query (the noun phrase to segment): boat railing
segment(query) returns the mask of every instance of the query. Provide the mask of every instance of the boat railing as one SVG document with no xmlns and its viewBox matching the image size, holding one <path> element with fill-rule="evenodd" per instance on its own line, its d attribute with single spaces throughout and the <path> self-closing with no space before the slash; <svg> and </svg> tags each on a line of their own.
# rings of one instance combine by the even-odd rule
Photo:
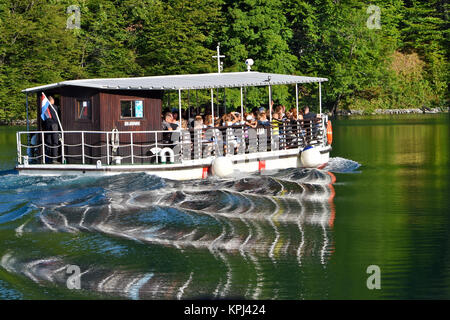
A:
<svg viewBox="0 0 450 320">
<path fill-rule="evenodd" d="M 18 163 L 23 165 L 58 163 L 67 164 L 94 164 L 98 165 L 123 164 L 145 164 L 178 163 L 188 160 L 204 159 L 209 157 L 233 154 L 242 154 L 303 148 L 309 145 L 320 145 L 326 143 L 326 116 L 313 120 L 285 121 L 265 126 L 261 125 L 253 127 L 245 125 L 236 125 L 224 127 L 213 127 L 197 129 L 166 131 L 27 131 L 17 132 L 17 155 Z M 52 140 L 51 135 L 56 135 L 58 143 L 54 146 L 48 142 Z"/>
</svg>

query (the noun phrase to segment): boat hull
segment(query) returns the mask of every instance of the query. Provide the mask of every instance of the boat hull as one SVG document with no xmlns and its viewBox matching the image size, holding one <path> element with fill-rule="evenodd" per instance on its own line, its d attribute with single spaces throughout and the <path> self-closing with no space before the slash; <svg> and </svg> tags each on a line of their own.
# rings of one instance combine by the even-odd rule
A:
<svg viewBox="0 0 450 320">
<path fill-rule="evenodd" d="M 166 164 L 131 165 L 132 164 L 108 165 L 59 164 L 37 164 L 27 165 L 21 164 L 16 167 L 20 175 L 58 176 L 61 175 L 78 175 L 101 176 L 135 172 L 143 172 L 167 179 L 176 180 L 184 180 L 201 179 L 211 175 L 211 167 L 214 157 L 210 157 L 205 159 L 183 161 L 182 163 Z M 237 172 L 246 172 L 246 173 L 271 171 L 288 168 L 298 168 L 302 167 L 300 159 L 301 150 L 297 149 L 286 150 L 229 156 L 233 164 L 233 169 Z M 319 147 L 321 158 L 319 167 L 323 167 L 329 160 L 329 156 L 331 149 L 329 145 L 323 147 Z"/>
</svg>

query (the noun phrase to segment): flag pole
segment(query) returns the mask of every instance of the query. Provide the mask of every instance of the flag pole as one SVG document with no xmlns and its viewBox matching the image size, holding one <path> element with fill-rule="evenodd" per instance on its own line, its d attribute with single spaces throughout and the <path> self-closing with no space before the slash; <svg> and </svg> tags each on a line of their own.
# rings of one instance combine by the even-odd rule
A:
<svg viewBox="0 0 450 320">
<path fill-rule="evenodd" d="M 46 96 L 44 92 L 42 92 L 42 93 L 49 103 L 49 104 L 55 113 L 61 132 L 61 155 L 62 163 L 65 163 L 65 159 L 64 144 L 64 131 L 60 121 L 59 116 L 57 111 L 54 107 L 50 102 Z"/>
</svg>

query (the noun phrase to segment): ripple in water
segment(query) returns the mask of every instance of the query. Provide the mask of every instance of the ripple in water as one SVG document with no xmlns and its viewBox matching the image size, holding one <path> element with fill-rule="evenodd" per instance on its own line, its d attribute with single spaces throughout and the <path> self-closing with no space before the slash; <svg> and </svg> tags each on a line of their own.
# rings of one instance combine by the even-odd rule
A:
<svg viewBox="0 0 450 320">
<path fill-rule="evenodd" d="M 211 179 L 180 182 L 165 180 L 146 174 L 129 174 L 98 178 L 82 177 L 31 177 L 8 174 L 4 175 L 0 187 L 0 228 L 6 236 L 7 249 L 0 249 L 0 267 L 20 281 L 29 281 L 50 291 L 55 285 L 67 291 L 68 267 L 75 264 L 81 271 L 80 282 L 81 292 L 96 293 L 100 297 L 121 297 L 129 299 L 180 299 L 200 297 L 239 297 L 251 299 L 274 298 L 303 298 L 302 284 L 294 284 L 285 274 L 300 275 L 309 266 L 326 268 L 334 250 L 333 227 L 335 217 L 333 185 L 335 178 L 332 172 L 354 172 L 361 166 L 355 162 L 341 158 L 332 158 L 325 170 L 287 169 L 268 175 L 253 174 L 232 180 Z M 278 287 L 297 285 L 284 294 Z"/>
</svg>

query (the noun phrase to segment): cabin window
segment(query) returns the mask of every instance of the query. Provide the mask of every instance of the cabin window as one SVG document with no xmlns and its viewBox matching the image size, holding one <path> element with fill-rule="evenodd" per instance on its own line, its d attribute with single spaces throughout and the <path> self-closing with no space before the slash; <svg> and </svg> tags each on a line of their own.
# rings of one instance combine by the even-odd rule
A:
<svg viewBox="0 0 450 320">
<path fill-rule="evenodd" d="M 120 100 L 121 110 L 121 118 L 143 118 L 143 101 L 141 100 L 122 100 L 121 102 Z"/>
<path fill-rule="evenodd" d="M 77 107 L 78 113 L 78 119 L 86 120 L 90 120 L 92 115 L 91 101 L 89 100 L 77 100 L 78 109 Z"/>
</svg>

